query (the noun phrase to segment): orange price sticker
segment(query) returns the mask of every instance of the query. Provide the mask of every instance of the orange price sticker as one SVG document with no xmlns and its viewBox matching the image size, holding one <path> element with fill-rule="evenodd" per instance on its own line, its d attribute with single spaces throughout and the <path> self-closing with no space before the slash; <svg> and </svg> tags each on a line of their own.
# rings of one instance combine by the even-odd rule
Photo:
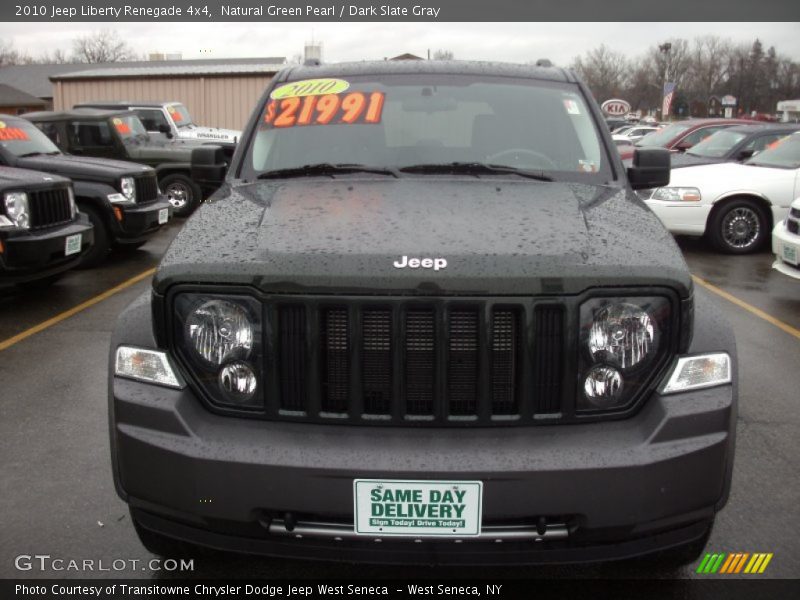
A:
<svg viewBox="0 0 800 600">
<path fill-rule="evenodd" d="M 29 139 L 28 133 L 19 128 L 11 127 L 0 128 L 0 141 L 28 141 Z"/>
<path fill-rule="evenodd" d="M 283 128 L 299 126 L 338 124 L 371 124 L 380 123 L 386 94 L 379 92 L 368 93 L 357 92 L 335 94 L 296 96 L 269 100 L 264 110 L 263 125 L 268 128 Z"/>
<path fill-rule="evenodd" d="M 128 135 L 131 133 L 131 129 L 129 125 L 125 123 L 122 119 L 118 118 L 114 118 L 112 122 L 113 122 L 115 128 L 120 134 L 124 135 Z"/>
</svg>

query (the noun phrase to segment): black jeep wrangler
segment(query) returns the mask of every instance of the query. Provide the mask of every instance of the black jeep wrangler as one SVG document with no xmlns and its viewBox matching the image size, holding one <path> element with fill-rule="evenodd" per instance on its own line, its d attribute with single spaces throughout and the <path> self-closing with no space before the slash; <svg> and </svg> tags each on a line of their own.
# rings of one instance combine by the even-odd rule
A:
<svg viewBox="0 0 800 600">
<path fill-rule="evenodd" d="M 64 155 L 53 142 L 30 122 L 20 117 L 2 117 L 4 123 L 20 132 L 19 139 L 0 144 L 0 165 L 34 169 L 72 178 L 78 209 L 87 215 L 94 226 L 94 244 L 82 261 L 81 267 L 93 267 L 104 260 L 110 248 L 135 249 L 142 245 L 168 221 L 171 206 L 165 197 L 159 194 L 155 171 L 147 166 L 114 160 Z"/>
<path fill-rule="evenodd" d="M 625 171 L 594 99 L 573 73 L 558 68 L 423 60 L 286 68 L 271 82 L 245 130 L 225 182 L 176 237 L 155 275 L 152 288 L 121 314 L 111 343 L 109 404 L 113 469 L 117 492 L 129 504 L 137 532 L 147 548 L 161 555 L 187 551 L 183 543 L 279 556 L 385 562 L 527 563 L 602 560 L 663 552 L 679 562 L 692 561 L 704 547 L 716 514 L 727 502 L 731 480 L 737 398 L 735 345 L 731 330 L 692 280 L 674 240 L 631 188 L 667 185 L 669 152 L 643 148 Z"/>
<path fill-rule="evenodd" d="M 91 247 L 93 240 L 93 227 L 86 217 L 78 212 L 71 184 L 68 179 L 36 171 L 0 166 L 0 288 L 13 284 L 37 288 L 46 287 L 61 277 L 65 271 L 76 266 Z M 5 147 L 9 139 L 24 135 L 3 117 L 0 133 L 0 149 Z"/>
<path fill-rule="evenodd" d="M 37 125 L 63 152 L 78 156 L 110 158 L 139 163 L 153 167 L 157 174 L 159 186 L 172 205 L 176 216 L 184 217 L 192 213 L 199 203 L 219 186 L 219 181 L 196 180 L 192 176 L 192 157 L 195 150 L 201 147 L 204 152 L 217 147 L 192 140 L 181 140 L 151 139 L 138 117 L 131 111 L 102 110 L 85 108 L 68 111 L 28 113 L 22 116 Z M 224 169 L 224 162 L 217 166 Z"/>
</svg>

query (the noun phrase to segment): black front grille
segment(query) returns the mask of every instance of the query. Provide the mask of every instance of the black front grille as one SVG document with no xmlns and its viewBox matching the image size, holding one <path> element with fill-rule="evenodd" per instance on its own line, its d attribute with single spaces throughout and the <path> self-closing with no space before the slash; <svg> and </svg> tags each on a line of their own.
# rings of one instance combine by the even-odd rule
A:
<svg viewBox="0 0 800 600">
<path fill-rule="evenodd" d="M 789 232 L 794 234 L 798 234 L 799 226 L 798 221 L 794 221 L 788 218 L 787 223 L 787 229 Z"/>
<path fill-rule="evenodd" d="M 73 220 L 69 198 L 68 188 L 54 188 L 50 189 L 28 192 L 31 221 L 30 225 L 31 229 L 41 229 L 67 223 Z"/>
<path fill-rule="evenodd" d="M 158 196 L 158 189 L 157 180 L 155 174 L 151 174 L 135 178 L 136 198 L 137 204 L 148 204 L 156 201 Z"/>
<path fill-rule="evenodd" d="M 565 350 L 565 311 L 562 305 L 501 304 L 486 300 L 437 299 L 428 303 L 396 299 L 383 301 L 364 300 L 333 305 L 311 303 L 279 304 L 274 312 L 273 349 L 264 368 L 279 380 L 272 388 L 278 396 L 268 399 L 268 412 L 275 418 L 361 422 L 380 421 L 398 424 L 462 424 L 529 420 L 540 414 L 561 412 L 563 376 L 562 363 Z"/>
</svg>

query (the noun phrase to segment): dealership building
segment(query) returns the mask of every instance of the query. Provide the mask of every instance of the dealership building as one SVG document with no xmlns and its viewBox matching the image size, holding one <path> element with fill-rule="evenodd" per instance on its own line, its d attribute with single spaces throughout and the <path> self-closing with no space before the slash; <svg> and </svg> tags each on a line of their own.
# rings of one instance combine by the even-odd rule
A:
<svg viewBox="0 0 800 600">
<path fill-rule="evenodd" d="M 187 106 L 197 124 L 241 130 L 273 75 L 287 63 L 283 57 L 262 57 L 260 58 L 145 61 L 86 64 L 25 65 L 0 68 L 0 84 L 4 83 L 43 103 L 37 109 L 44 107 L 59 110 L 68 109 L 81 102 L 118 100 L 133 101 L 178 101 Z"/>
</svg>

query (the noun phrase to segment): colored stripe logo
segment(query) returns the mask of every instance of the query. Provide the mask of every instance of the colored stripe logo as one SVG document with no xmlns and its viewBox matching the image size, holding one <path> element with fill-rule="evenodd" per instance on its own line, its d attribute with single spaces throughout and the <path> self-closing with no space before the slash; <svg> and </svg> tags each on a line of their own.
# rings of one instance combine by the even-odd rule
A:
<svg viewBox="0 0 800 600">
<path fill-rule="evenodd" d="M 759 574 L 764 573 L 773 556 L 773 553 L 755 553 L 737 552 L 735 553 L 706 553 L 696 571 L 699 574 Z"/>
</svg>

